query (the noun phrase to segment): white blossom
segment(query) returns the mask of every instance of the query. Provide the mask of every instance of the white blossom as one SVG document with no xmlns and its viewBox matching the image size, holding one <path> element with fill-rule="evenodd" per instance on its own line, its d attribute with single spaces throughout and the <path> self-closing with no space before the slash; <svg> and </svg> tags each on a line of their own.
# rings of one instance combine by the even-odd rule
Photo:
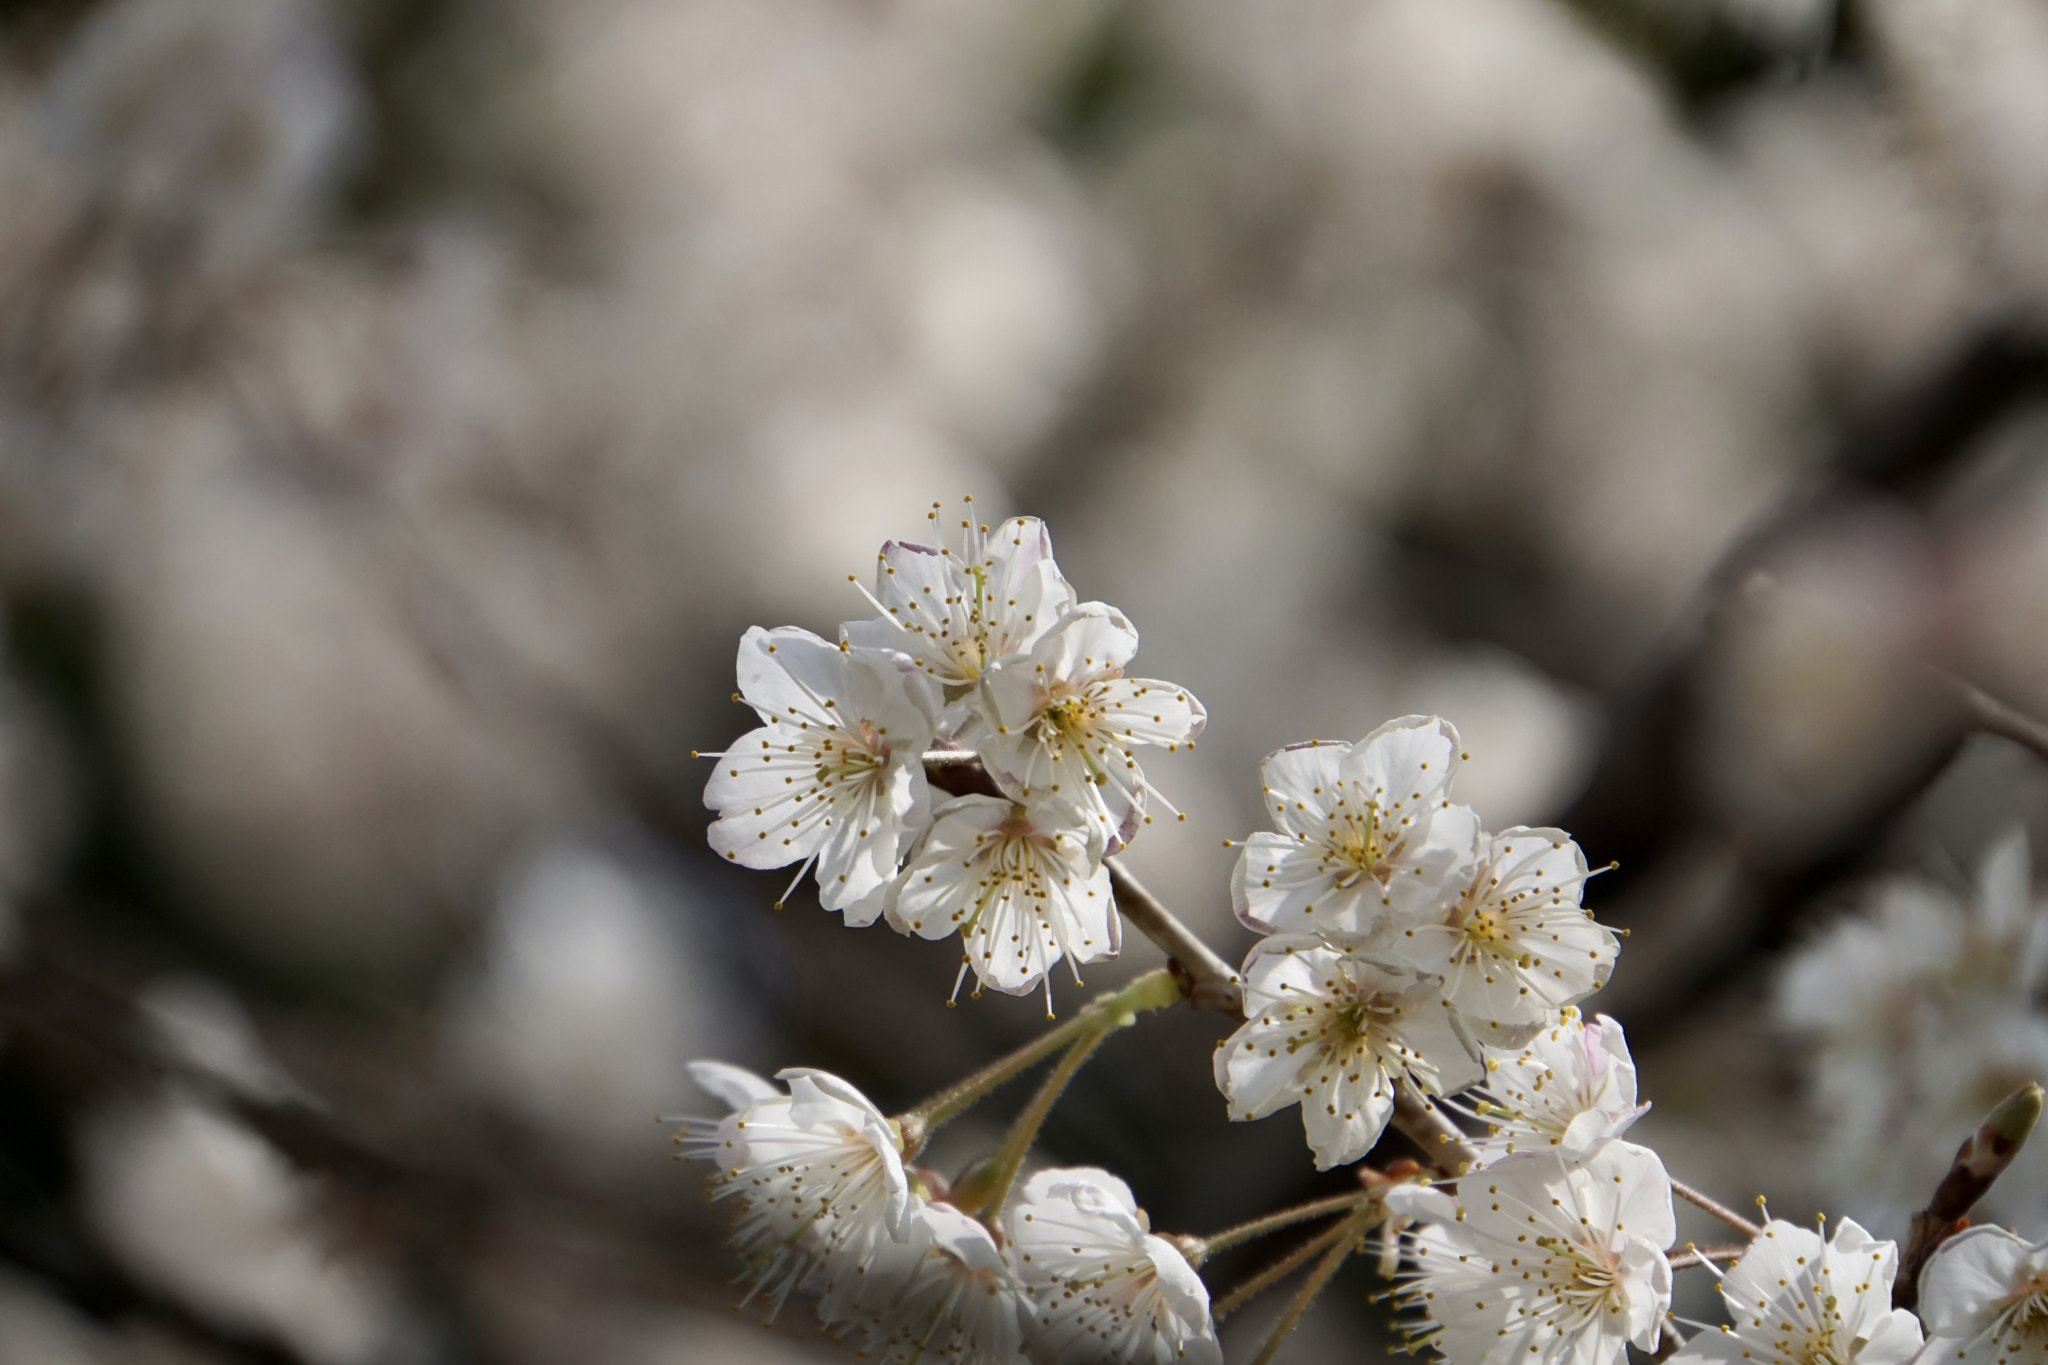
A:
<svg viewBox="0 0 2048 1365">
<path fill-rule="evenodd" d="M 870 1265 L 854 1269 L 841 1264 L 827 1272 L 818 1311 L 831 1336 L 854 1341 L 862 1355 L 894 1365 L 1026 1365 L 1022 1342 L 1031 1301 L 987 1228 L 945 1203 L 922 1203 L 914 1209 L 905 1239 L 880 1249 Z"/>
<path fill-rule="evenodd" d="M 1671 1271 L 1663 1249 L 1675 1236 L 1670 1180 L 1653 1151 L 1613 1141 L 1577 1163 L 1550 1151 L 1518 1153 L 1462 1178 L 1452 1193 L 1425 1186 L 1399 1186 L 1385 1196 L 1390 1213 L 1427 1222 L 1403 1239 L 1410 1263 L 1395 1297 L 1399 1306 L 1422 1312 L 1428 1320 L 1410 1333 L 1412 1342 L 1427 1343 L 1455 1365 L 1617 1365 L 1629 1343 L 1653 1351 L 1670 1301 Z"/>
<path fill-rule="evenodd" d="M 1896 878 L 1877 884 L 1865 913 L 1843 917 L 1792 956 L 1778 984 L 1774 1008 L 1780 1023 L 1811 1043 L 1812 1088 L 1819 1125 L 1812 1161 L 1822 1187 L 1874 1225 L 1903 1224 L 1947 1169 L 1957 1140 L 2018 1085 L 2048 1072 L 2048 905 L 2032 893 L 2025 836 L 2017 829 L 1988 848 L 1968 896 L 1923 878 Z M 1986 1199 L 1980 1215 L 2009 1222 L 2048 1215 L 2048 1144 L 2030 1145 Z"/>
<path fill-rule="evenodd" d="M 1243 966 L 1246 1024 L 1216 1046 L 1214 1076 L 1235 1120 L 1258 1119 L 1298 1102 L 1318 1170 L 1349 1163 L 1365 1155 L 1379 1138 L 1393 1109 L 1395 1084 L 1404 1079 L 1423 1095 L 1452 1093 L 1480 1079 L 1481 1067 L 1456 1032 L 1436 983 L 1398 964 L 1377 960 L 1354 948 L 1334 946 L 1308 935 L 1269 937 L 1253 947 Z"/>
<path fill-rule="evenodd" d="M 1233 904 L 1240 921 L 1260 933 L 1313 933 L 1378 943 L 1464 890 L 1479 834 L 1478 818 L 1469 808 L 1448 801 L 1449 784 L 1464 758 L 1456 730 L 1438 717 L 1409 716 L 1385 723 L 1356 745 L 1315 740 L 1268 754 L 1261 766 L 1263 791 L 1277 831 L 1250 835 L 1232 875 Z"/>
<path fill-rule="evenodd" d="M 2048 1360 L 2048 1241 L 2033 1243 L 2000 1226 L 1974 1225 L 1940 1244 L 1920 1276 L 1920 1312 L 1929 1333 L 1929 1365 L 1952 1360 L 1967 1365 L 2041 1365 Z"/>
<path fill-rule="evenodd" d="M 963 974 L 970 967 L 982 983 L 1012 994 L 1032 990 L 1064 956 L 1072 967 L 1118 954 L 1121 930 L 1103 857 L 1105 834 L 1093 823 L 1074 825 L 1065 809 L 1042 801 L 1028 804 L 970 794 L 939 807 L 888 896 L 889 922 L 900 931 L 938 940 L 958 930 L 963 941 Z"/>
<path fill-rule="evenodd" d="M 740 737 L 718 760 L 703 799 L 720 814 L 707 834 L 713 850 L 744 867 L 771 868 L 801 862 L 797 877 L 815 861 L 822 906 L 843 911 L 848 925 L 872 924 L 906 847 L 928 818 L 929 794 L 921 756 L 932 740 L 938 688 L 901 653 L 836 646 L 800 628 L 752 629 L 744 635 L 738 654 L 739 696 L 761 716 L 763 726 Z"/>
<path fill-rule="evenodd" d="M 1391 951 L 1423 972 L 1441 977 L 1446 999 L 1476 1033 L 1504 1046 L 1522 1041 L 1531 1029 L 1553 1018 L 1560 1007 L 1575 1003 L 1605 985 L 1619 950 L 1615 932 L 1595 922 L 1579 903 L 1589 869 L 1582 851 L 1561 829 L 1516 827 L 1481 839 L 1478 858 L 1457 895 L 1422 922 L 1405 928 L 1388 942 Z"/>
<path fill-rule="evenodd" d="M 1036 1313 L 1032 1341 L 1039 1357 L 1069 1365 L 1174 1365 L 1223 1365 L 1204 1284 L 1177 1248 L 1150 1232 L 1149 1223 L 1124 1181 L 1098 1168 L 1042 1170 L 1024 1185 L 1005 1216 L 1006 1248 L 1019 1277 L 1030 1289 Z"/>
<path fill-rule="evenodd" d="M 777 1073 L 788 1085 L 787 1095 L 743 1069 L 712 1062 L 696 1062 L 688 1070 L 698 1085 L 735 1109 L 720 1122 L 684 1119 L 678 1139 L 684 1154 L 716 1164 L 707 1184 L 712 1199 L 738 1201 L 730 1241 L 747 1263 L 753 1293 L 765 1293 L 776 1311 L 793 1289 L 822 1277 L 866 1273 L 878 1257 L 910 1238 L 920 1204 L 902 1163 L 900 1138 L 893 1124 L 856 1088 L 830 1073 L 800 1067 Z"/>
<path fill-rule="evenodd" d="M 1021 801 L 1050 799 L 1101 825 L 1109 842 L 1127 843 L 1144 816 L 1151 789 L 1132 752 L 1136 747 L 1161 746 L 1173 751 L 1197 738 L 1206 721 L 1206 710 L 1189 692 L 1173 683 L 1124 676 L 1123 669 L 1138 649 L 1138 633 L 1116 609 L 1096 601 L 1072 607 L 1029 651 L 998 660 L 983 672 L 981 685 L 987 725 L 978 747 L 984 766 L 1006 793 Z"/>
<path fill-rule="evenodd" d="M 1556 1026 L 1540 1031 L 1524 1048 L 1513 1051 L 1486 1048 L 1486 1077 L 1466 1100 L 1489 1126 L 1489 1134 L 1472 1141 L 1489 1156 L 1554 1147 L 1569 1158 L 1579 1159 L 1599 1144 L 1625 1131 L 1650 1106 L 1637 1103 L 1637 1076 L 1620 1023 L 1603 1015 L 1588 1023 L 1575 1008 L 1564 1009 Z"/>
<path fill-rule="evenodd" d="M 851 644 L 900 650 L 947 690 L 949 702 L 939 730 L 942 738 L 972 740 L 979 680 L 985 668 L 1002 657 L 1028 652 L 1076 601 L 1075 594 L 1053 562 L 1049 533 L 1039 518 L 1019 517 L 1002 522 L 993 532 L 969 518 L 960 521 L 960 550 L 890 540 L 880 550 L 872 601 L 882 615 L 842 626 L 842 637 Z M 936 530 L 940 515 L 936 503 L 930 516 Z"/>
<path fill-rule="evenodd" d="M 1891 1308 L 1891 1288 L 1900 1262 L 1896 1243 L 1875 1239 L 1853 1220 L 1843 1220 L 1830 1241 L 1814 1232 L 1774 1218 L 1725 1273 L 1720 1288 L 1733 1324 L 1698 1334 L 1672 1359 L 1692 1365 L 1905 1365 L 1922 1349 L 1921 1325 L 1909 1310 Z"/>
</svg>

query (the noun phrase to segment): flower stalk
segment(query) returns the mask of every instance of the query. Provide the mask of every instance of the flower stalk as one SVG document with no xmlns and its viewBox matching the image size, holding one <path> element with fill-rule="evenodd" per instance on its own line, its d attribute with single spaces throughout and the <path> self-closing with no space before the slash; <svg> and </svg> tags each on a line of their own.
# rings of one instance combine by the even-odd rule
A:
<svg viewBox="0 0 2048 1365">
<path fill-rule="evenodd" d="M 1190 1264 L 1197 1267 L 1219 1252 L 1308 1221 L 1353 1210 L 1373 1196 L 1369 1190 L 1317 1200 L 1277 1211 L 1201 1238 L 1190 1238 L 1184 1251 Z"/>
<path fill-rule="evenodd" d="M 1348 1258 L 1359 1249 L 1361 1240 L 1382 1214 L 1378 1206 L 1367 1204 L 1340 1225 L 1323 1256 L 1286 1308 L 1266 1343 L 1254 1361 L 1254 1365 L 1272 1365 L 1285 1341 L 1291 1335 L 1309 1308 Z"/>
<path fill-rule="evenodd" d="M 916 1157 L 936 1130 L 1040 1062 L 1095 1034 L 1104 1035 L 1135 1020 L 1136 1015 L 1169 1007 L 1182 998 L 1182 986 L 1168 969 L 1158 968 L 1140 975 L 1120 989 L 1098 996 L 1071 1019 L 895 1117 L 906 1159 Z"/>
</svg>

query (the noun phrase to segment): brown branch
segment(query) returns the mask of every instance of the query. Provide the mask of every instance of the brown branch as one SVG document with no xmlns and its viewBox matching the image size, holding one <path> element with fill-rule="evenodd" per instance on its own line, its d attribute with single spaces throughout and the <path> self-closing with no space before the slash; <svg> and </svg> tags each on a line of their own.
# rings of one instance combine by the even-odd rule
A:
<svg viewBox="0 0 2048 1365">
<path fill-rule="evenodd" d="M 1244 1016 L 1243 991 L 1239 975 L 1154 897 L 1119 861 L 1113 858 L 1106 861 L 1122 916 L 1169 956 L 1169 966 L 1182 980 L 1192 1007 L 1223 1013 L 1240 1021 Z"/>
<path fill-rule="evenodd" d="M 1761 1227 L 1707 1195 L 1673 1178 L 1670 1182 L 1674 1194 L 1690 1202 L 1736 1230 L 1753 1239 L 1762 1233 Z"/>
<path fill-rule="evenodd" d="M 1747 1245 L 1721 1244 L 1702 1248 L 1688 1244 L 1686 1250 L 1668 1256 L 1669 1266 L 1673 1271 L 1699 1265 L 1730 1263 L 1739 1260 L 1748 1249 Z"/>
</svg>

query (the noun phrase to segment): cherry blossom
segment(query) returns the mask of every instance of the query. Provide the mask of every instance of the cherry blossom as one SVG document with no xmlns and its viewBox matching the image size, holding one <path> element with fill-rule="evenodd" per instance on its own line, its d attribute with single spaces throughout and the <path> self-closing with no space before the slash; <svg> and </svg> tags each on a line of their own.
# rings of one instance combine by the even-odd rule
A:
<svg viewBox="0 0 2048 1365">
<path fill-rule="evenodd" d="M 740 696 L 764 721 L 720 755 L 703 799 L 720 814 L 707 835 L 715 852 L 750 869 L 802 863 L 797 878 L 814 863 L 823 907 L 844 912 L 848 925 L 872 924 L 904 850 L 927 819 L 930 798 L 921 756 L 931 742 L 938 689 L 905 654 L 839 647 L 799 628 L 755 629 L 744 635 L 737 658 Z"/>
<path fill-rule="evenodd" d="M 1489 1126 L 1489 1134 L 1473 1141 L 1483 1152 L 1503 1156 L 1520 1150 L 1554 1148 L 1569 1158 L 1580 1158 L 1604 1141 L 1626 1131 L 1650 1106 L 1637 1104 L 1636 1072 L 1621 1025 L 1604 1015 L 1586 1023 L 1576 1009 L 1566 1008 L 1555 1026 L 1540 1031 L 1524 1048 L 1513 1052 L 1487 1048 L 1486 1075 L 1480 1086 L 1467 1094 L 1467 1101 Z"/>
<path fill-rule="evenodd" d="M 1922 1349 L 1921 1326 L 1910 1311 L 1891 1308 L 1891 1288 L 1900 1261 L 1896 1244 L 1874 1238 L 1853 1220 L 1843 1220 L 1831 1240 L 1782 1220 L 1771 1220 L 1736 1263 L 1726 1270 L 1720 1287 L 1733 1324 L 1698 1335 L 1672 1359 L 1691 1365 L 1904 1365 Z"/>
<path fill-rule="evenodd" d="M 1605 985 L 1619 950 L 1615 933 L 1591 919 L 1579 902 L 1589 869 L 1581 849 L 1562 830 L 1518 827 L 1482 838 L 1479 856 L 1458 894 L 1426 921 L 1407 927 L 1389 941 L 1390 950 L 1423 972 L 1442 977 L 1446 999 L 1475 1033 L 1500 1046 L 1517 1044 L 1563 1007 L 1584 998 Z"/>
<path fill-rule="evenodd" d="M 964 953 L 962 973 L 971 968 L 981 983 L 1014 995 L 1034 989 L 1063 956 L 1071 966 L 1117 955 L 1122 930 L 1103 859 L 1104 835 L 1094 824 L 1075 825 L 1065 809 L 1041 801 L 1028 804 L 970 794 L 939 807 L 890 893 L 886 910 L 892 926 L 934 940 L 960 932 Z"/>
<path fill-rule="evenodd" d="M 1547 1151 L 1515 1154 L 1460 1179 L 1453 1193 L 1425 1186 L 1399 1186 L 1384 1196 L 1390 1213 L 1427 1224 L 1402 1238 L 1411 1263 L 1396 1294 L 1397 1305 L 1425 1315 L 1410 1339 L 1461 1365 L 1617 1365 L 1630 1344 L 1653 1351 L 1671 1298 L 1671 1270 L 1663 1249 L 1675 1235 L 1670 1181 L 1654 1152 L 1625 1142 L 1611 1142 L 1577 1163 Z"/>
<path fill-rule="evenodd" d="M 960 521 L 960 550 L 890 540 L 878 554 L 875 589 L 869 596 L 881 615 L 842 626 L 842 637 L 854 645 L 898 650 L 910 656 L 930 676 L 947 689 L 949 703 L 939 731 L 946 738 L 972 738 L 974 690 L 985 668 L 1004 656 L 1025 653 L 1075 604 L 1076 596 L 1053 562 L 1049 532 L 1036 517 L 1014 517 L 1000 524 L 993 532 L 969 518 Z M 936 505 L 931 517 L 936 530 L 940 514 Z"/>
<path fill-rule="evenodd" d="M 1040 1359 L 1075 1364 L 1223 1365 L 1204 1284 L 1177 1249 L 1153 1233 L 1125 1183 L 1104 1170 L 1083 1168 L 1043 1170 L 1025 1184 L 1006 1216 L 1007 1251 L 1020 1279 L 1031 1289 L 1035 1309 L 1034 1352 Z"/>
<path fill-rule="evenodd" d="M 713 1201 L 736 1200 L 739 1208 L 729 1240 L 747 1262 L 753 1293 L 765 1293 L 776 1312 L 791 1292 L 825 1270 L 865 1271 L 881 1252 L 909 1239 L 920 1200 L 909 1185 L 896 1128 L 858 1089 L 830 1073 L 799 1067 L 777 1073 L 789 1085 L 786 1095 L 753 1074 L 721 1063 L 697 1062 L 689 1070 L 698 1085 L 735 1108 L 723 1121 L 682 1119 L 679 1140 L 684 1154 L 717 1165 L 707 1184 Z"/>
<path fill-rule="evenodd" d="M 987 725 L 978 748 L 985 767 L 1004 792 L 1021 801 L 1052 800 L 1099 824 L 1111 845 L 1130 841 L 1153 793 L 1132 750 L 1153 745 L 1173 751 L 1194 741 L 1206 723 L 1206 710 L 1189 692 L 1173 683 L 1124 676 L 1123 669 L 1137 651 L 1138 633 L 1117 610 L 1096 601 L 1072 607 L 1028 652 L 1001 659 L 983 672 L 981 685 Z"/>
<path fill-rule="evenodd" d="M 907 1236 L 899 1243 L 881 1248 L 870 1264 L 854 1268 L 843 1261 L 823 1278 L 819 1314 L 831 1335 L 855 1342 L 861 1355 L 894 1365 L 945 1362 L 961 1365 L 1026 1365 L 1022 1342 L 1031 1301 L 988 1229 L 944 1202 L 916 1206 Z"/>
<path fill-rule="evenodd" d="M 1449 785 L 1464 757 L 1456 730 L 1438 717 L 1409 716 L 1383 724 L 1356 745 L 1315 740 L 1270 753 L 1261 764 L 1263 791 L 1277 831 L 1250 835 L 1233 873 L 1232 898 L 1239 920 L 1260 933 L 1313 933 L 1365 942 L 1381 943 L 1466 887 L 1479 833 L 1476 814 L 1448 800 Z"/>
<path fill-rule="evenodd" d="M 1435 982 L 1401 966 L 1305 935 L 1282 935 L 1257 943 L 1243 965 L 1246 1023 L 1216 1047 L 1213 1072 L 1235 1120 L 1259 1119 L 1298 1102 L 1318 1170 L 1356 1161 L 1372 1148 L 1393 1112 L 1395 1083 L 1405 1080 L 1423 1094 L 1452 1093 L 1480 1079 L 1482 1069 L 1457 1034 Z"/>
<path fill-rule="evenodd" d="M 1986 1225 L 1967 1228 L 1939 1245 L 1920 1276 L 1920 1309 L 1929 1337 L 1929 1362 L 1955 1361 L 1965 1365 L 2041 1365 L 2048 1360 L 2048 1241 L 2033 1244 L 2003 1227 Z"/>
</svg>

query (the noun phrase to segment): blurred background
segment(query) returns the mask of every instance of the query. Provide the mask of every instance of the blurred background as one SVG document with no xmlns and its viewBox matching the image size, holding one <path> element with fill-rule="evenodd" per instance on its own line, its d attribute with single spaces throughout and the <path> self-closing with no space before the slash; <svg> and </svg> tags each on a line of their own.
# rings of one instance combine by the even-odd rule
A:
<svg viewBox="0 0 2048 1365">
<path fill-rule="evenodd" d="M 1145 633 L 1136 670 L 1191 688 L 1212 716 L 1201 747 L 1149 770 L 1190 818 L 1148 830 L 1130 863 L 1228 958 L 1251 941 L 1228 917 L 1226 839 L 1261 827 L 1256 760 L 1283 742 L 1360 736 L 1394 714 L 1439 711 L 1469 740 L 1461 793 L 1492 825 L 1561 823 L 1603 864 L 1588 904 L 1632 935 L 1601 1009 L 1626 1025 L 1654 1111 L 1639 1129 L 1683 1180 L 1800 1220 L 1824 1206 L 1896 1237 L 1988 1104 L 2048 1066 L 2048 917 L 2009 855 L 1980 897 L 1986 851 L 2014 827 L 2048 836 L 2048 766 L 1972 708 L 1970 685 L 2034 716 L 2048 704 L 2048 7 L 2013 0 L 0 0 L 0 1361 L 372 1365 L 835 1361 L 798 1304 L 767 1331 L 741 1318 L 699 1168 L 674 1167 L 656 1112 L 717 1112 L 684 1078 L 688 1058 L 831 1067 L 901 1108 L 1040 1028 L 1041 1003 L 990 996 L 945 1010 L 956 953 L 839 921 L 707 856 L 698 761 L 751 723 L 731 701 L 733 648 L 749 623 L 834 631 L 883 538 L 920 538 L 931 502 L 1041 515 L 1080 595 L 1116 603 Z M 1205 1231 L 1319 1192 L 1294 1116 L 1231 1126 L 1208 1076 L 1223 1019 L 1180 1011 L 1118 1036 L 1045 1130 L 1045 1158 L 1117 1169 L 1164 1228 Z M 1381 1340 L 1362 1269 L 1316 1309 L 1293 1357 L 1374 1359 Z M 2013 1171 L 1993 1212 L 2048 1233 L 2047 1158 Z M 992 1145 L 1021 1092 L 944 1134 L 935 1164 L 958 1166 Z M 1136 936 L 1124 959 L 1055 988 L 1061 1011 L 1159 960 Z M 1224 1340 L 1246 1352 L 1279 1303 L 1248 1308 Z M 1217 1262 L 1218 1289 L 1282 1247 Z"/>
</svg>

